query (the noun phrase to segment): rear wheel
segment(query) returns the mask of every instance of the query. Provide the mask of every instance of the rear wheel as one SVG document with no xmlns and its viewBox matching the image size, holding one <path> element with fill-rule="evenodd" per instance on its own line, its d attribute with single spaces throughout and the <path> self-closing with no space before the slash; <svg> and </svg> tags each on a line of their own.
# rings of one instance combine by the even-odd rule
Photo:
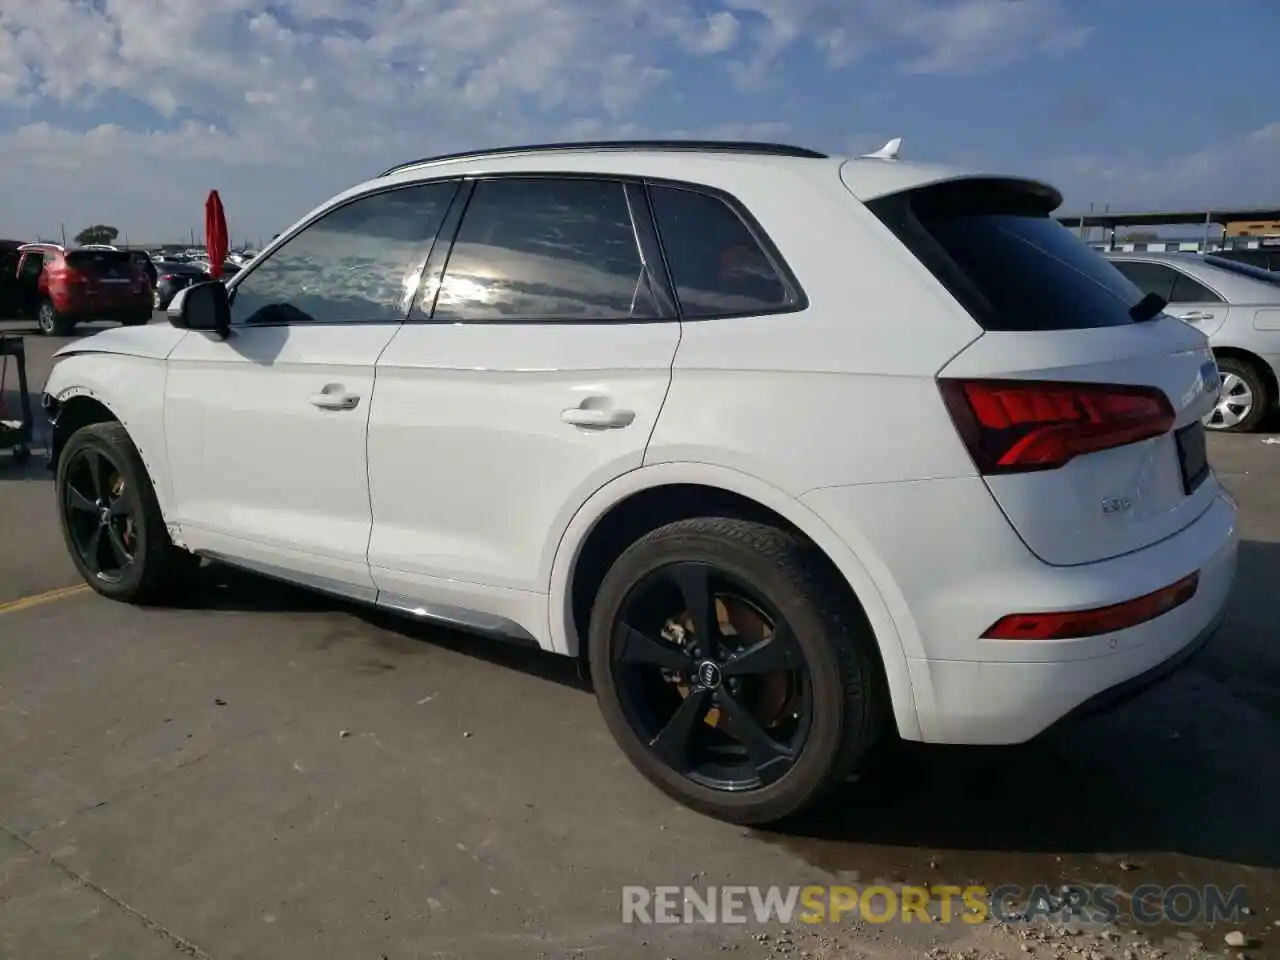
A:
<svg viewBox="0 0 1280 960">
<path fill-rule="evenodd" d="M 42 334 L 48 336 L 65 336 L 70 334 L 74 326 L 74 321 L 67 318 L 58 312 L 50 299 L 41 299 L 37 312 L 37 325 Z"/>
<path fill-rule="evenodd" d="M 62 531 L 73 562 L 89 586 L 108 598 L 133 603 L 152 603 L 161 601 L 186 582 L 199 565 L 199 558 L 172 545 L 145 465 L 121 423 L 111 422 L 88 425 L 76 431 L 68 440 L 58 462 L 56 485 Z"/>
<path fill-rule="evenodd" d="M 788 532 L 763 524 L 723 518 L 700 518 L 673 523 L 651 532 L 626 550 L 605 576 L 592 611 L 589 634 L 592 676 L 604 719 L 621 748 L 649 780 L 672 797 L 697 810 L 731 822 L 753 824 L 776 821 L 806 809 L 844 779 L 875 746 L 883 730 L 885 696 L 873 637 L 810 545 Z"/>
<path fill-rule="evenodd" d="M 1250 362 L 1232 357 L 1218 358 L 1217 364 L 1221 377 L 1221 389 L 1218 403 L 1204 421 L 1209 429 L 1225 432 L 1249 433 L 1256 430 L 1268 413 L 1272 400 L 1265 377 Z"/>
</svg>

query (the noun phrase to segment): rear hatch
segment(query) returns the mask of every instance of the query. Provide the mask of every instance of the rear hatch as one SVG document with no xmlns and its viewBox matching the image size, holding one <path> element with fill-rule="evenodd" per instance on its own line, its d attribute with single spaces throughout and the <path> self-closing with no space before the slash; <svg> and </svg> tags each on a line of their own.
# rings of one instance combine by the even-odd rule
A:
<svg viewBox="0 0 1280 960">
<path fill-rule="evenodd" d="M 1206 459 L 1203 417 L 1213 409 L 1219 376 L 1205 335 L 1164 313 L 1114 268 L 1050 215 L 1060 199 L 1054 190 L 1023 180 L 975 178 L 937 183 L 870 201 L 867 206 L 891 229 L 977 322 L 984 332 L 939 372 L 939 384 L 947 407 L 996 502 L 1031 551 L 1051 565 L 1092 563 L 1141 549 L 1183 530 L 1210 506 L 1218 486 Z"/>
<path fill-rule="evenodd" d="M 67 253 L 66 260 L 68 268 L 81 279 L 82 289 L 90 298 L 101 304 L 132 302 L 149 296 L 144 275 L 127 251 L 101 250 L 74 250 Z"/>
</svg>

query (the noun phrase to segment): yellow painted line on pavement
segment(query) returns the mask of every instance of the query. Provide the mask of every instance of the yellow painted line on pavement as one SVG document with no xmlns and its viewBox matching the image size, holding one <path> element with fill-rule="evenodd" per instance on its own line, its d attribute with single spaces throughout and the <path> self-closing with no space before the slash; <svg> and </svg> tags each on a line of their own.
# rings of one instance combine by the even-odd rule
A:
<svg viewBox="0 0 1280 960">
<path fill-rule="evenodd" d="M 62 599 L 90 592 L 91 588 L 86 583 L 72 586 L 60 588 L 0 603 L 0 616 L 21 611 L 56 601 Z"/>
</svg>

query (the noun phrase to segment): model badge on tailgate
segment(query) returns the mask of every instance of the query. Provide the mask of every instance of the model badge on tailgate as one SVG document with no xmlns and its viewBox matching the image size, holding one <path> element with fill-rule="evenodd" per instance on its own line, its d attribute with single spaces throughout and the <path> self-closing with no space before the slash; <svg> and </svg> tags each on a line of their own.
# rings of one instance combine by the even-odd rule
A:
<svg viewBox="0 0 1280 960">
<path fill-rule="evenodd" d="M 1131 498 L 1122 496 L 1105 497 L 1101 502 L 1102 513 L 1105 515 L 1114 515 L 1126 512 L 1131 509 L 1133 502 Z"/>
</svg>

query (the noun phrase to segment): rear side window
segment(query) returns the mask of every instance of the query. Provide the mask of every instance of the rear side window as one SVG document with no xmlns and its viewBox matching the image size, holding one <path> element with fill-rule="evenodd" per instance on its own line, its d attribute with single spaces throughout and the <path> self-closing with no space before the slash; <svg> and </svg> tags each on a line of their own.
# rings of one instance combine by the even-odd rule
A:
<svg viewBox="0 0 1280 960">
<path fill-rule="evenodd" d="M 1167 302 L 1171 302 L 1173 285 L 1177 275 L 1173 269 L 1167 266 L 1151 262 L 1137 261 L 1115 261 L 1112 265 L 1145 295 L 1152 294 L 1159 296 Z"/>
<path fill-rule="evenodd" d="M 970 179 L 937 184 L 872 201 L 867 206 L 899 238 L 986 330 L 1022 332 L 1096 328 L 1132 324 L 1129 308 L 1142 298 L 1108 262 L 1050 215 L 1058 200 L 1020 181 Z"/>
<path fill-rule="evenodd" d="M 463 322 L 621 321 L 659 318 L 622 181 L 544 177 L 479 180 L 468 204 L 447 263 L 432 316 L 436 320 Z"/>
<path fill-rule="evenodd" d="M 1167 300 L 1171 303 L 1193 303 L 1222 302 L 1222 298 L 1203 284 L 1187 275 L 1179 271 L 1173 285 L 1172 295 Z"/>
<path fill-rule="evenodd" d="M 134 272 L 134 261 L 129 253 L 121 251 L 75 250 L 67 253 L 65 259 L 70 268 L 85 275 L 102 279 L 127 278 Z"/>
<path fill-rule="evenodd" d="M 657 226 L 684 318 L 693 319 L 768 313 L 798 307 L 799 296 L 737 213 L 720 199 L 707 193 L 676 187 L 653 185 L 649 188 Z"/>
</svg>

